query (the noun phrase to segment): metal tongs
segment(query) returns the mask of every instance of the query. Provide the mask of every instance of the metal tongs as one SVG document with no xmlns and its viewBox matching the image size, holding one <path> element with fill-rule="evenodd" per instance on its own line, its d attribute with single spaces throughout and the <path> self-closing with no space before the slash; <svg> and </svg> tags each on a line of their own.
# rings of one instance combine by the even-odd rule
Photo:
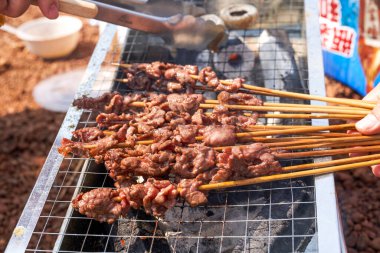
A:
<svg viewBox="0 0 380 253">
<path fill-rule="evenodd" d="M 86 18 L 91 18 L 142 31 L 157 34 L 164 38 L 166 42 L 171 44 L 178 48 L 184 48 L 194 50 L 202 50 L 206 48 L 216 50 L 226 38 L 226 34 L 224 26 L 215 24 L 212 20 L 206 20 L 196 16 L 204 14 L 204 10 L 189 3 L 179 2 L 168 0 L 104 0 L 101 2 L 89 0 L 59 0 L 59 10 L 66 13 Z"/>
</svg>

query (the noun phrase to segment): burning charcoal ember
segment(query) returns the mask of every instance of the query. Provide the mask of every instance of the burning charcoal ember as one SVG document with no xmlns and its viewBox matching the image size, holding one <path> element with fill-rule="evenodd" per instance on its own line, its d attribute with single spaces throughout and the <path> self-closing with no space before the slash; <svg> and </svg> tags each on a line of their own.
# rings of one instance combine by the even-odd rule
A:
<svg viewBox="0 0 380 253">
<path fill-rule="evenodd" d="M 224 91 L 222 91 L 218 96 L 218 101 L 222 104 L 238 104 L 256 106 L 262 106 L 263 102 L 259 99 L 254 96 L 254 95 L 243 93 L 231 93 Z"/>
<path fill-rule="evenodd" d="M 205 193 L 198 190 L 199 186 L 203 184 L 202 181 L 201 181 L 194 179 L 182 179 L 178 185 L 179 191 L 179 195 L 186 200 L 187 203 L 192 207 L 205 204 L 207 203 L 207 196 Z"/>
<path fill-rule="evenodd" d="M 216 153 L 212 148 L 202 145 L 197 144 L 189 148 L 177 148 L 178 153 L 177 154 L 175 163 L 172 170 L 172 173 L 182 178 L 195 178 L 199 174 L 208 170 L 215 166 L 215 157 Z"/>
<path fill-rule="evenodd" d="M 104 135 L 103 131 L 96 127 L 89 127 L 85 128 L 79 129 L 73 132 L 73 136 L 82 142 L 89 142 L 97 140 L 104 137 Z"/>
<path fill-rule="evenodd" d="M 88 192 L 79 194 L 72 202 L 73 208 L 77 210 L 82 214 L 99 221 L 100 222 L 106 222 L 110 224 L 112 223 L 121 216 L 126 214 L 126 210 L 128 210 L 129 206 L 127 200 L 120 196 L 120 191 L 109 188 L 99 188 Z"/>
<path fill-rule="evenodd" d="M 202 128 L 203 134 L 203 141 L 205 145 L 214 147 L 221 146 L 230 146 L 235 145 L 236 141 L 235 131 L 235 127 L 234 126 L 226 125 L 211 125 L 213 126 L 208 126 L 203 129 Z"/>
<path fill-rule="evenodd" d="M 203 96 L 200 94 L 181 94 L 183 95 L 177 94 L 169 94 L 167 97 L 168 105 L 170 109 L 171 110 L 178 113 L 185 112 L 192 114 L 197 110 L 199 106 L 204 100 Z"/>
</svg>

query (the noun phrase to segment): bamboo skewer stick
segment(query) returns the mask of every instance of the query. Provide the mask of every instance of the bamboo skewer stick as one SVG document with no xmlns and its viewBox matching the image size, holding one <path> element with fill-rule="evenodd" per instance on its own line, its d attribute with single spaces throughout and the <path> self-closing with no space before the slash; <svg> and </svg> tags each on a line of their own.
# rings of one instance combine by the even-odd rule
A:
<svg viewBox="0 0 380 253">
<path fill-rule="evenodd" d="M 274 90 L 267 88 L 255 86 L 253 85 L 243 84 L 242 87 L 248 90 L 265 93 L 268 95 L 272 95 L 286 97 L 301 99 L 308 100 L 314 100 L 332 103 L 339 104 L 347 105 L 355 107 L 359 107 L 369 109 L 374 109 L 375 104 L 370 102 L 351 99 L 337 98 L 323 97 L 314 95 L 278 90 Z M 114 66 L 127 67 L 125 68 L 132 66 L 129 64 L 113 63 Z M 231 82 L 227 80 L 220 80 L 220 83 L 224 85 L 231 85 Z M 189 76 L 195 80 L 199 80 L 199 75 L 191 75 Z"/>
<path fill-rule="evenodd" d="M 380 154 L 374 154 L 372 155 L 367 155 L 363 156 L 346 158 L 333 160 L 324 162 L 312 163 L 298 165 L 290 166 L 283 167 L 283 170 L 286 171 L 302 170 L 315 168 L 319 168 L 329 166 L 339 165 L 365 161 L 375 159 L 380 159 Z"/>
<path fill-rule="evenodd" d="M 369 146 L 376 145 L 380 145 L 380 140 L 374 140 L 372 141 L 361 141 L 347 142 L 337 143 L 332 142 L 328 143 L 325 142 L 313 144 L 299 145 L 289 146 L 278 146 L 278 148 L 274 149 L 272 147 L 272 150 L 289 150 L 308 149 L 316 148 L 329 147 L 331 148 L 346 147 Z"/>
<path fill-rule="evenodd" d="M 337 130 L 348 130 L 356 128 L 354 123 L 348 123 L 350 124 L 345 124 L 329 126 L 317 126 L 310 128 L 310 126 L 301 127 L 292 129 L 277 130 L 261 131 L 254 132 L 240 133 L 236 136 L 239 137 L 248 137 L 255 136 L 253 137 L 264 136 L 276 135 L 285 134 L 292 134 L 311 133 L 320 131 Z"/>
<path fill-rule="evenodd" d="M 294 158 L 309 157 L 324 156 L 328 156 L 344 154 L 355 153 L 376 152 L 380 151 L 380 145 L 375 145 L 377 146 L 359 147 L 354 147 L 337 149 L 321 150 L 308 151 L 302 152 L 280 153 L 275 154 L 276 157 L 282 159 L 289 159 Z"/>
<path fill-rule="evenodd" d="M 340 144 L 354 142 L 358 143 L 359 142 L 368 141 L 366 142 L 375 141 L 380 141 L 380 135 L 377 135 L 373 136 L 354 136 L 350 137 L 330 138 L 312 139 L 308 139 L 304 140 L 304 139 L 285 142 L 271 143 L 265 144 L 269 147 L 284 147 L 284 148 L 288 146 L 298 146 L 298 144 L 314 144 L 331 143 Z"/>
<path fill-rule="evenodd" d="M 374 160 L 354 163 L 328 167 L 311 170 L 300 171 L 288 173 L 272 175 L 268 176 L 264 176 L 248 179 L 240 180 L 209 184 L 201 185 L 198 189 L 202 191 L 206 191 L 211 190 L 227 188 L 241 186 L 249 185 L 268 182 L 302 177 L 309 176 L 313 176 L 331 173 L 341 171 L 360 168 L 378 164 L 380 164 L 380 159 L 376 159 Z"/>
<path fill-rule="evenodd" d="M 261 131 L 251 132 L 235 133 L 237 138 L 247 137 L 251 138 L 254 137 L 258 137 L 274 135 L 285 134 L 296 134 L 313 133 L 318 131 L 337 130 L 346 130 L 353 129 L 355 126 L 354 122 L 349 124 L 347 124 L 328 126 L 310 126 L 300 127 L 292 129 L 274 130 Z M 137 141 L 136 144 L 139 145 L 147 145 L 155 143 L 153 140 L 144 140 L 142 141 Z M 89 144 L 84 146 L 84 148 L 95 148 L 97 144 Z M 126 147 L 125 143 L 119 143 L 116 147 Z M 195 139 L 198 141 L 203 140 L 203 136 L 197 136 Z M 325 133 L 328 134 L 330 133 Z"/>
<path fill-rule="evenodd" d="M 263 106 L 275 106 L 286 107 L 290 107 L 301 108 L 299 107 L 308 108 L 328 109 L 349 110 L 364 110 L 366 109 L 356 107 L 344 106 L 332 106 L 328 105 L 322 106 L 306 104 L 301 104 L 283 103 L 279 103 L 263 102 Z M 218 100 L 205 100 L 205 103 L 208 104 L 220 104 Z M 368 110 L 367 110 L 368 112 L 370 111 Z"/>
<path fill-rule="evenodd" d="M 238 110 L 259 111 L 276 111 L 283 112 L 316 113 L 329 113 L 342 114 L 355 115 L 359 115 L 363 116 L 368 114 L 368 110 L 347 110 L 341 109 L 315 108 L 298 108 L 292 107 L 270 106 L 258 106 L 238 105 L 223 105 L 226 107 L 232 109 Z M 208 109 L 212 109 L 219 105 L 215 104 L 200 104 L 198 108 Z M 129 106 L 142 107 L 146 106 L 145 102 L 133 102 L 129 104 Z"/>
</svg>

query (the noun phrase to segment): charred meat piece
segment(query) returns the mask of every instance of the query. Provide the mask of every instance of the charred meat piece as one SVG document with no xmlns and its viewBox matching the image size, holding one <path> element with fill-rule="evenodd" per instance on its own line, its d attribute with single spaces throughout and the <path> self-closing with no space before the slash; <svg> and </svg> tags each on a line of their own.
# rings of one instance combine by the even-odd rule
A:
<svg viewBox="0 0 380 253">
<path fill-rule="evenodd" d="M 110 224 L 112 223 L 121 216 L 126 214 L 129 207 L 127 199 L 120 198 L 120 194 L 119 190 L 114 190 L 110 188 L 98 188 L 85 193 L 81 193 L 72 201 L 72 205 L 74 209 L 78 210 L 81 214 L 85 215 L 90 218 L 93 218 L 101 222 L 106 222 Z"/>
<path fill-rule="evenodd" d="M 220 82 L 217 76 L 216 72 L 214 72 L 212 68 L 208 66 L 200 70 L 199 75 L 199 81 L 203 84 L 213 88 L 216 88 L 220 83 Z"/>
<path fill-rule="evenodd" d="M 205 145 L 214 147 L 221 146 L 230 146 L 235 145 L 236 141 L 235 131 L 235 127 L 230 125 L 212 125 L 206 127 L 202 129 L 203 133 L 203 141 Z"/>
<path fill-rule="evenodd" d="M 101 113 L 96 117 L 96 121 L 99 127 L 108 127 L 117 124 L 126 124 L 133 120 L 135 116 L 136 115 L 130 114 L 124 114 L 124 113 L 120 115 L 113 113 L 108 114 L 106 113 Z"/>
<path fill-rule="evenodd" d="M 215 166 L 215 158 L 216 154 L 213 148 L 202 145 L 196 144 L 189 148 L 177 148 L 176 162 L 173 167 L 172 172 L 173 173 L 182 178 L 195 178 L 199 174 L 208 170 Z"/>
<path fill-rule="evenodd" d="M 197 110 L 199 106 L 204 100 L 203 96 L 200 94 L 169 94 L 167 97 L 168 105 L 170 109 L 171 110 L 178 113 L 185 112 L 192 114 Z"/>
<path fill-rule="evenodd" d="M 230 93 L 226 91 L 222 91 L 218 96 L 218 101 L 222 104 L 238 104 L 245 105 L 258 106 L 262 106 L 263 102 L 259 99 L 253 95 L 244 93 Z"/>
<path fill-rule="evenodd" d="M 73 136 L 82 142 L 89 142 L 97 140 L 104 137 L 104 135 L 103 131 L 96 127 L 87 127 L 85 128 L 79 129 L 73 132 Z"/>
<path fill-rule="evenodd" d="M 268 175 L 282 172 L 282 167 L 271 152 L 268 147 L 261 143 L 255 143 L 248 146 L 227 148 L 217 155 L 217 163 L 218 171 L 211 181 L 212 182 L 220 182 L 225 181 L 228 179 L 250 178 L 264 175 Z"/>
<path fill-rule="evenodd" d="M 231 80 L 227 80 L 225 81 L 230 82 L 230 85 L 227 85 L 220 83 L 219 84 L 216 88 L 217 91 L 222 91 L 235 92 L 239 90 L 242 86 L 245 80 L 241 78 L 236 78 Z"/>
<path fill-rule="evenodd" d="M 198 190 L 199 186 L 203 184 L 202 181 L 200 181 L 196 179 L 182 179 L 178 185 L 179 193 L 180 196 L 185 199 L 188 204 L 192 207 L 205 204 L 207 203 L 207 195 L 203 192 Z"/>
<path fill-rule="evenodd" d="M 175 205 L 178 194 L 176 185 L 167 180 L 157 180 L 150 178 L 143 184 L 136 184 L 126 187 L 119 188 L 115 190 L 110 188 L 98 188 L 85 193 L 80 193 L 72 202 L 73 208 L 89 218 L 93 218 L 101 222 L 105 222 L 112 223 L 121 216 L 125 216 L 127 213 L 130 207 L 137 209 L 144 207 L 146 213 L 156 216 L 163 216 L 167 210 L 171 208 Z"/>
<path fill-rule="evenodd" d="M 245 114 L 239 111 L 231 111 L 226 107 L 222 105 L 219 105 L 214 108 L 212 114 L 208 117 L 215 123 L 216 123 L 224 125 L 229 125 L 236 126 L 244 128 L 254 125 L 256 125 L 258 118 L 259 114 L 254 112 L 249 116 L 243 115 Z"/>
<path fill-rule="evenodd" d="M 182 144 L 183 143 L 188 144 L 195 143 L 199 127 L 195 125 L 178 125 L 175 131 L 174 132 L 175 136 L 174 137 L 175 141 Z"/>
<path fill-rule="evenodd" d="M 58 149 L 58 151 L 61 155 L 66 156 L 67 156 L 70 154 L 76 155 L 82 157 L 89 157 L 90 155 L 90 150 L 83 147 L 84 143 L 80 142 L 75 142 L 70 140 L 66 138 L 63 138 L 61 144 L 61 145 Z"/>
<path fill-rule="evenodd" d="M 178 194 L 176 186 L 171 183 L 170 181 L 166 180 L 156 180 L 150 177 L 144 185 L 146 189 L 146 194 L 143 199 L 143 206 L 146 213 L 151 214 L 155 216 L 163 216 L 167 210 L 171 208 L 175 205 Z"/>
<path fill-rule="evenodd" d="M 282 171 L 282 168 L 280 164 L 275 158 L 275 157 L 271 152 L 268 147 L 261 143 L 255 143 L 245 147 L 233 147 L 231 151 L 232 155 L 238 159 L 242 159 L 246 161 L 248 166 L 248 170 L 244 170 L 238 173 L 247 178 L 254 177 L 264 175 L 268 175 L 278 173 Z"/>
<path fill-rule="evenodd" d="M 127 176 L 135 175 L 153 177 L 159 177 L 164 175 L 168 173 L 171 163 L 174 163 L 175 159 L 175 155 L 169 151 L 162 151 L 153 154 L 151 153 L 147 153 L 140 156 L 131 156 L 127 157 L 122 160 L 119 168 L 115 172 L 116 176 L 121 175 L 129 175 Z"/>
<path fill-rule="evenodd" d="M 118 93 L 104 93 L 102 96 L 95 98 L 84 96 L 81 98 L 74 100 L 73 105 L 81 109 L 87 109 L 100 110 L 109 113 L 115 113 L 119 114 L 125 111 L 129 108 L 129 104 L 136 101 L 140 101 L 143 95 L 137 94 L 133 94 L 129 96 L 123 96 Z"/>
</svg>

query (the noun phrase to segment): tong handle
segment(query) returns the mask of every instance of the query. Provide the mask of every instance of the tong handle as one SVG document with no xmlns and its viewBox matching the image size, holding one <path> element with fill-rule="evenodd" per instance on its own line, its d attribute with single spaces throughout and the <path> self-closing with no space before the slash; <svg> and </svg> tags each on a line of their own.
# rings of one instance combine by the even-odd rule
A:
<svg viewBox="0 0 380 253">
<path fill-rule="evenodd" d="M 78 16 L 85 18 L 95 18 L 98 13 L 98 8 L 96 4 L 89 2 L 81 0 L 59 0 L 59 11 Z M 33 0 L 30 2 L 34 5 L 37 5 L 37 0 Z"/>
</svg>

